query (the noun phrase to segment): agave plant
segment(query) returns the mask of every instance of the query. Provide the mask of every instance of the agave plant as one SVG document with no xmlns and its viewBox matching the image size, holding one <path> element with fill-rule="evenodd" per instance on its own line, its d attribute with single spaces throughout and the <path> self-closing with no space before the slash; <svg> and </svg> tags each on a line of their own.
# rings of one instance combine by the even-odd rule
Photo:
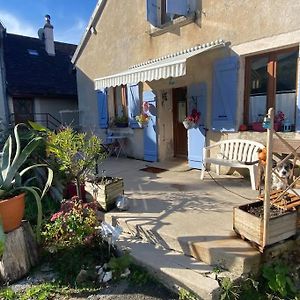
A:
<svg viewBox="0 0 300 300">
<path fill-rule="evenodd" d="M 0 201 L 3 199 L 9 198 L 18 194 L 23 191 L 32 193 L 36 201 L 38 210 L 37 219 L 37 226 L 36 230 L 38 243 L 40 240 L 40 232 L 42 220 L 42 205 L 41 200 L 52 183 L 53 175 L 53 171 L 45 164 L 36 164 L 29 166 L 24 166 L 27 160 L 30 155 L 42 141 L 42 137 L 33 137 L 22 149 L 18 130 L 20 126 L 27 126 L 23 124 L 17 124 L 14 129 L 14 133 L 15 145 L 13 145 L 13 139 L 11 134 L 7 139 L 4 145 L 2 153 L 0 157 Z M 47 179 L 43 190 L 41 190 L 33 184 L 35 177 L 28 178 L 28 172 L 35 168 L 43 167 L 47 169 L 48 173 Z M 24 180 L 25 175 L 27 176 L 26 180 Z"/>
</svg>

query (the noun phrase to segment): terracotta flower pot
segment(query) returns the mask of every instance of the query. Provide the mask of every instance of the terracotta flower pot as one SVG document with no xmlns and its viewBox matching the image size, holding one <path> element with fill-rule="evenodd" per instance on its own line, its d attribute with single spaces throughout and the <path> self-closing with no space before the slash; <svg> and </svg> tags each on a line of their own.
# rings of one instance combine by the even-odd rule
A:
<svg viewBox="0 0 300 300">
<path fill-rule="evenodd" d="M 8 199 L 2 200 L 0 200 L 0 216 L 2 221 L 3 227 L 5 233 L 12 231 L 17 228 L 20 227 L 24 214 L 25 206 L 25 193 L 23 193 L 19 195 Z"/>
</svg>

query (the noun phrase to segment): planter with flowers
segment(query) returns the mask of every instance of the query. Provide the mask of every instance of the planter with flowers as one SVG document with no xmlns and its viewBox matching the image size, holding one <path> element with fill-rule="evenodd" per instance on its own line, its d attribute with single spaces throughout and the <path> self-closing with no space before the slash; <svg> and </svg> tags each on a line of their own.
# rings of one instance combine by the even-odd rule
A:
<svg viewBox="0 0 300 300">
<path fill-rule="evenodd" d="M 190 115 L 189 115 L 184 119 L 183 124 L 186 129 L 197 128 L 199 125 L 201 113 L 199 112 L 195 109 L 193 109 Z"/>
<path fill-rule="evenodd" d="M 281 131 L 283 123 L 285 119 L 285 116 L 283 112 L 282 111 L 278 111 L 276 115 L 274 117 L 274 130 L 277 131 Z M 257 121 L 258 122 L 254 122 L 251 124 L 253 132 L 254 131 L 261 132 L 265 132 L 266 130 L 263 126 L 263 122 Z"/>
<path fill-rule="evenodd" d="M 136 120 L 141 128 L 145 127 L 148 123 L 150 119 L 150 116 L 149 115 L 145 113 L 141 113 L 141 114 L 135 117 Z"/>
</svg>

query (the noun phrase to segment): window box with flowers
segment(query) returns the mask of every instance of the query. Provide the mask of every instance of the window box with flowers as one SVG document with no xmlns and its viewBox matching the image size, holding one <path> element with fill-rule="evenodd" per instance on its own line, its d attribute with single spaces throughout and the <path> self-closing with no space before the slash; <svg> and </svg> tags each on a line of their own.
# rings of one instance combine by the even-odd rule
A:
<svg viewBox="0 0 300 300">
<path fill-rule="evenodd" d="M 199 125 L 201 113 L 199 112 L 195 109 L 193 109 L 190 115 L 189 115 L 183 120 L 183 124 L 186 129 L 197 128 Z"/>
<path fill-rule="evenodd" d="M 278 111 L 276 115 L 274 117 L 274 130 L 277 131 L 281 131 L 282 129 L 283 123 L 285 119 L 285 116 L 283 112 L 282 111 Z M 254 122 L 251 124 L 252 128 L 253 131 L 262 132 L 266 131 L 266 130 L 263 126 L 263 122 L 261 121 L 256 121 L 258 122 Z"/>
</svg>

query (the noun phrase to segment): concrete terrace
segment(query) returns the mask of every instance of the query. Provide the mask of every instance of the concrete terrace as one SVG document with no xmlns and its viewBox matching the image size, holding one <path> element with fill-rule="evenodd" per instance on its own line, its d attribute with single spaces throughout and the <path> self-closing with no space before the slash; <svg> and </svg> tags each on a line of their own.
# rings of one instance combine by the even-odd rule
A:
<svg viewBox="0 0 300 300">
<path fill-rule="evenodd" d="M 114 211 L 105 214 L 105 220 L 116 222 L 122 226 L 124 231 L 147 240 L 166 249 L 170 249 L 183 253 L 207 264 L 220 266 L 237 274 L 245 273 L 256 269 L 260 261 L 260 254 L 247 243 L 236 236 L 232 229 L 232 215 L 233 207 L 251 201 L 235 194 L 254 200 L 258 192 L 251 190 L 250 181 L 241 177 L 231 176 L 218 176 L 212 173 L 217 182 L 225 187 L 220 186 L 207 174 L 204 181 L 200 181 L 200 171 L 188 168 L 187 164 L 181 160 L 162 163 L 151 163 L 132 159 L 116 158 L 112 157 L 99 166 L 99 170 L 105 170 L 106 175 L 124 177 L 125 194 L 129 199 L 129 210 L 124 212 Z M 147 166 L 155 166 L 166 169 L 167 171 L 156 174 L 139 170 Z"/>
</svg>

